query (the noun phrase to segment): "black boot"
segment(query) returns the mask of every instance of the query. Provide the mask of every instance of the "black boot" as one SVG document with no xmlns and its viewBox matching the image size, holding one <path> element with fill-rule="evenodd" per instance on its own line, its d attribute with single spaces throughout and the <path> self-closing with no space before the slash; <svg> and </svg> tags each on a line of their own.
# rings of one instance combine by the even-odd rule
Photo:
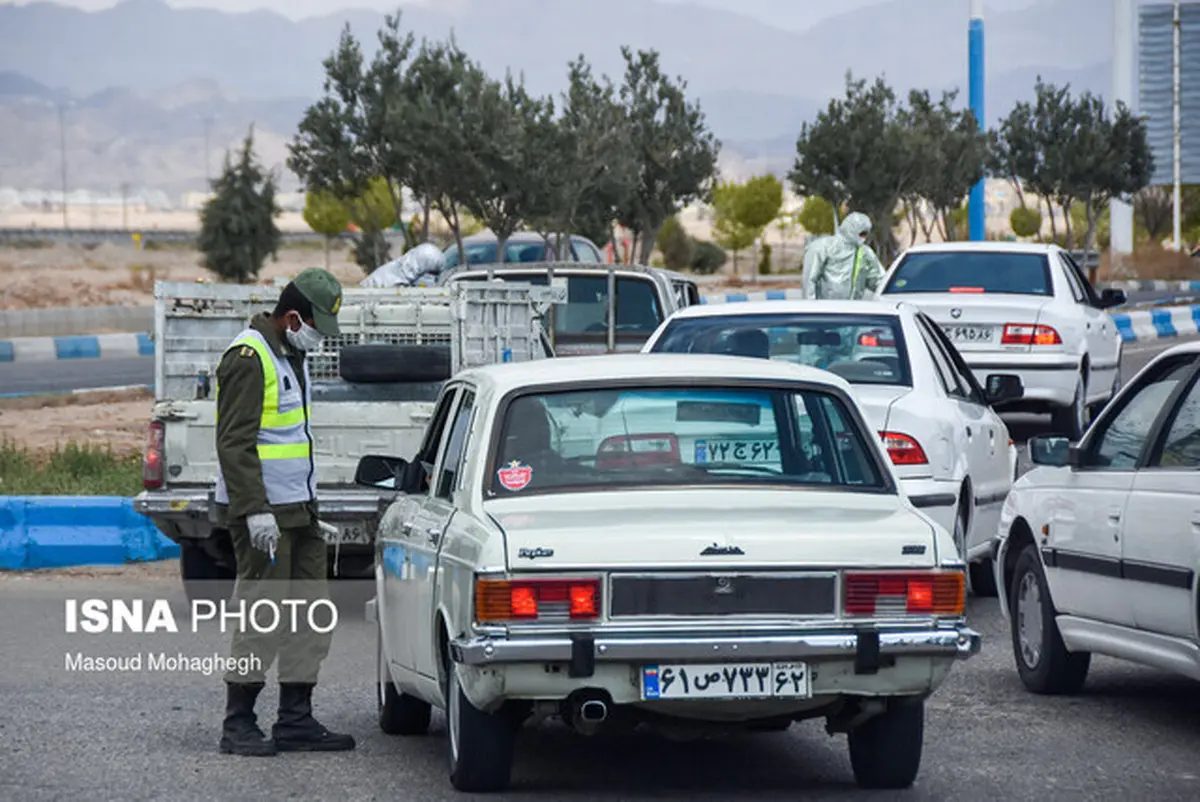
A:
<svg viewBox="0 0 1200 802">
<path fill-rule="evenodd" d="M 274 744 L 258 726 L 254 708 L 257 697 L 263 688 L 263 684 L 249 684 L 227 683 L 227 699 L 226 712 L 219 748 L 221 753 L 251 756 L 271 756 L 276 754 L 276 748 Z"/>
<path fill-rule="evenodd" d="M 278 751 L 345 751 L 355 749 L 356 743 L 351 735 L 331 732 L 313 718 L 311 710 L 311 699 L 315 684 L 281 683 L 278 719 L 271 732 Z"/>
</svg>

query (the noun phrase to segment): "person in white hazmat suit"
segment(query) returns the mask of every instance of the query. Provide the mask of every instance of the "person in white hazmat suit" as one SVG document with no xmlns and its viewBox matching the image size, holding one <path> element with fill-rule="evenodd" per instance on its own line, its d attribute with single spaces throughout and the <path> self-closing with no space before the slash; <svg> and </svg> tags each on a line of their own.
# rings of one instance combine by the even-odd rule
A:
<svg viewBox="0 0 1200 802">
<path fill-rule="evenodd" d="M 441 249 L 430 243 L 424 243 L 408 251 L 400 258 L 387 263 L 378 268 L 359 284 L 364 287 L 390 287 L 399 286 L 422 287 L 437 286 L 438 278 L 446 266 L 445 257 Z"/>
<path fill-rule="evenodd" d="M 864 213 L 852 212 L 842 222 L 836 234 L 815 239 L 807 246 L 804 258 L 802 278 L 805 298 L 814 299 L 848 300 L 872 297 L 880 285 L 884 271 L 874 251 L 866 242 L 872 227 L 871 221 Z"/>
</svg>

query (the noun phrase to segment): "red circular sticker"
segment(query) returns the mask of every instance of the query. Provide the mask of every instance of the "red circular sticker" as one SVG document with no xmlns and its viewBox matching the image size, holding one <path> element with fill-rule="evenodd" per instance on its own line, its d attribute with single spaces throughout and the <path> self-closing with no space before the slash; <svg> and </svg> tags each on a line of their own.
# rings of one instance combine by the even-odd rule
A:
<svg viewBox="0 0 1200 802">
<path fill-rule="evenodd" d="M 524 489 L 530 482 L 532 478 L 532 467 L 522 464 L 518 460 L 514 460 L 505 467 L 498 470 L 497 474 L 500 484 L 509 491 L 518 491 Z"/>
</svg>

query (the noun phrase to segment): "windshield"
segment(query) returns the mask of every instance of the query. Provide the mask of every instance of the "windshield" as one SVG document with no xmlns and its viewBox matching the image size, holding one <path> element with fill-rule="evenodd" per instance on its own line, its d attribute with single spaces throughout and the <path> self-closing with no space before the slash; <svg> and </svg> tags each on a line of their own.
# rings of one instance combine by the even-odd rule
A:
<svg viewBox="0 0 1200 802">
<path fill-rule="evenodd" d="M 886 286 L 884 293 L 983 293 L 1052 296 L 1052 286 L 1046 258 L 1042 253 L 965 252 L 918 252 L 905 255 Z"/>
<path fill-rule="evenodd" d="M 765 314 L 761 315 L 726 315 L 677 319 L 670 322 L 652 348 L 651 352 L 721 354 L 767 358 L 828 370 L 855 384 L 869 384 L 911 386 L 911 375 L 899 317 L 888 315 Z"/>
<path fill-rule="evenodd" d="M 489 497 L 546 492 L 572 492 L 686 485 L 793 486 L 879 491 L 889 489 L 874 448 L 841 399 L 828 392 L 736 387 L 649 386 L 629 388 L 596 387 L 577 391 L 521 395 L 507 406 L 494 450 L 487 490 Z"/>
<path fill-rule="evenodd" d="M 505 261 L 509 263 L 534 262 L 545 262 L 546 252 L 545 242 L 507 242 L 505 248 Z M 497 242 L 492 242 L 464 244 L 464 250 L 468 264 L 489 264 L 497 262 Z M 444 253 L 447 267 L 459 266 L 459 256 L 456 244 L 446 249 Z"/>
</svg>

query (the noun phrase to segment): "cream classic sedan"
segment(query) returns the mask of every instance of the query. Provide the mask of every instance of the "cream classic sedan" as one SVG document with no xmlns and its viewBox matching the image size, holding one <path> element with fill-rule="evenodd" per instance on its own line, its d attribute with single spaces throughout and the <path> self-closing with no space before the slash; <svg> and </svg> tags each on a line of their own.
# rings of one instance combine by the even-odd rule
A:
<svg viewBox="0 0 1200 802">
<path fill-rule="evenodd" d="M 950 533 L 912 506 L 845 381 L 824 371 L 739 357 L 649 354 L 570 358 L 494 366 L 462 372 L 445 385 L 421 449 L 411 462 L 378 455 L 361 459 L 357 481 L 395 496 L 378 527 L 375 594 L 367 612 L 378 624 L 379 723 L 388 734 L 424 734 L 434 706 L 447 712 L 451 783 L 461 791 L 497 791 L 509 784 L 514 741 L 524 722 L 557 717 L 580 733 L 645 724 L 684 737 L 733 728 L 786 729 L 794 720 L 825 718 L 830 733 L 847 733 L 854 778 L 865 788 L 907 788 L 918 774 L 923 744 L 924 704 L 957 662 L 978 653 L 981 637 L 965 623 L 965 570 Z"/>
</svg>

